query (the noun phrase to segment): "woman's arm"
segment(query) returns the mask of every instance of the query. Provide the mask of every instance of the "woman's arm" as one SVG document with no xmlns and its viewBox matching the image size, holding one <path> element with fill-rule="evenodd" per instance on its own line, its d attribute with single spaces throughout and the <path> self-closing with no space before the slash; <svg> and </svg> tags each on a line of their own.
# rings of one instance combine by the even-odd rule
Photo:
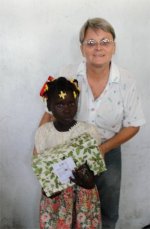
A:
<svg viewBox="0 0 150 229">
<path fill-rule="evenodd" d="M 43 125 L 44 124 L 53 120 L 54 119 L 53 115 L 47 112 L 46 111 L 42 117 L 41 122 L 40 120 L 39 126 Z"/>
<path fill-rule="evenodd" d="M 113 149 L 119 146 L 129 140 L 135 135 L 136 135 L 140 128 L 141 127 L 125 127 L 121 129 L 119 133 L 118 133 L 114 136 L 105 142 L 103 143 L 99 146 L 100 150 L 101 151 L 103 156 L 108 152 Z"/>
<path fill-rule="evenodd" d="M 33 156 L 36 156 L 38 154 L 35 146 L 34 147 L 33 152 Z"/>
</svg>

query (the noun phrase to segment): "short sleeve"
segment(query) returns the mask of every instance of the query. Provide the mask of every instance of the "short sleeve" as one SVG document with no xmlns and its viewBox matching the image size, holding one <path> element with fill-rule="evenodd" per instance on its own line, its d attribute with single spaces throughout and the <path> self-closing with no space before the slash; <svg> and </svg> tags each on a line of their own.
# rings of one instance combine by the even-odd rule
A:
<svg viewBox="0 0 150 229">
<path fill-rule="evenodd" d="M 139 95 L 137 91 L 136 85 L 134 80 L 132 80 L 131 82 L 130 80 L 130 85 L 124 84 L 123 90 L 124 96 L 124 114 L 123 125 L 124 127 L 133 126 L 137 127 L 138 126 L 143 126 L 141 125 L 145 124 L 145 120 L 141 104 L 141 100 Z"/>
<path fill-rule="evenodd" d="M 35 134 L 35 146 L 38 154 L 40 154 L 45 150 L 46 146 L 45 141 L 47 135 L 46 131 L 47 133 L 45 126 L 45 124 L 43 125 L 37 129 L 36 133 Z M 43 137 L 44 136 L 46 137 Z"/>
</svg>

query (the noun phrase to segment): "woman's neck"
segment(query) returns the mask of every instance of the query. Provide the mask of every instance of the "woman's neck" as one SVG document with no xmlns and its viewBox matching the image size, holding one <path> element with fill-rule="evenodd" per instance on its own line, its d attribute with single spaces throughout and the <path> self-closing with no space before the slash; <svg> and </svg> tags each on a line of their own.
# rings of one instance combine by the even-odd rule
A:
<svg viewBox="0 0 150 229">
<path fill-rule="evenodd" d="M 96 81 L 100 81 L 107 80 L 109 77 L 110 68 L 110 64 L 105 65 L 101 66 L 88 66 L 88 63 L 86 67 L 87 71 L 87 77 L 90 78 L 95 81 L 96 79 Z"/>
<path fill-rule="evenodd" d="M 87 65 L 87 80 L 93 94 L 94 98 L 95 99 L 96 99 L 101 95 L 105 88 L 109 79 L 110 67 L 110 65 L 106 65 L 108 66 L 95 67 L 91 66 L 88 67 Z"/>
</svg>

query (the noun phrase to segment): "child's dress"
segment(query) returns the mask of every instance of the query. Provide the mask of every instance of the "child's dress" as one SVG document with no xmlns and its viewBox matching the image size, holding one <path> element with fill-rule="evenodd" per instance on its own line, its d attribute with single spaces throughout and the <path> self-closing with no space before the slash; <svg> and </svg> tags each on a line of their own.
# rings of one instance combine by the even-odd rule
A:
<svg viewBox="0 0 150 229">
<path fill-rule="evenodd" d="M 57 196 L 53 198 L 49 198 L 42 194 L 40 206 L 40 228 L 43 229 L 99 229 L 101 225 L 100 203 L 99 196 L 98 192 L 96 187 L 92 189 L 85 189 L 76 185 L 68 188 L 64 190 Z M 35 138 L 35 144 L 38 154 L 42 154 L 46 150 L 52 147 L 54 147 L 60 144 L 68 143 L 72 140 L 69 139 L 75 138 L 84 133 L 89 133 L 96 141 L 99 146 L 101 141 L 100 136 L 96 129 L 94 125 L 83 122 L 79 122 L 75 125 L 68 131 L 64 132 L 60 132 L 56 130 L 52 122 L 45 124 L 38 128 Z"/>
</svg>

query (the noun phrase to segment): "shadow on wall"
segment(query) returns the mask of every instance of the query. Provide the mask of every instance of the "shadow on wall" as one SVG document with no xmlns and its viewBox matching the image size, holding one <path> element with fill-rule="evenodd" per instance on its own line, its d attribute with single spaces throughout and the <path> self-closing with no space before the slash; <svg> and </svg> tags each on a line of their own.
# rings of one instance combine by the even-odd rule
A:
<svg viewBox="0 0 150 229">
<path fill-rule="evenodd" d="M 1 214 L 0 229 L 19 229 L 24 228 L 24 224 L 23 226 L 19 219 L 18 215 L 15 216 L 15 210 L 13 213 L 13 210 L 11 206 L 8 207 L 9 197 L 7 200 L 6 197 L 7 198 L 5 194 L 5 200 L 6 205 L 4 206 L 2 206 L 1 210 Z M 6 215 L 6 214 L 6 209 L 7 207 L 8 215 Z"/>
</svg>

